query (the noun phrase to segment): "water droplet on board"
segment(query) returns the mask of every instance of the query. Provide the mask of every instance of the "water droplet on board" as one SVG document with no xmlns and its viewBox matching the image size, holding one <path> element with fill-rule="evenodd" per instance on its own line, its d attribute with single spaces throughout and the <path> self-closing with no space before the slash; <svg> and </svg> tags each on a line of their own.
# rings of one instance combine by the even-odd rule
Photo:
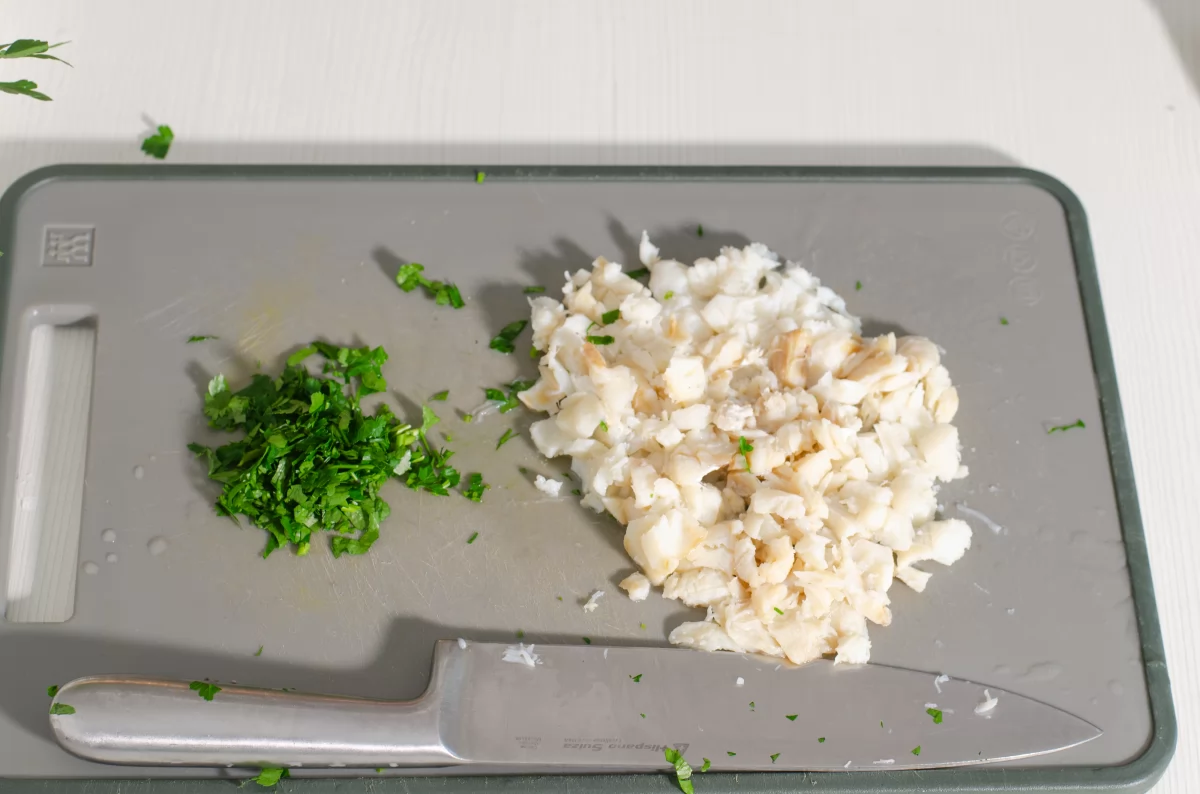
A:
<svg viewBox="0 0 1200 794">
<path fill-rule="evenodd" d="M 145 474 L 145 470 L 143 466 L 138 465 L 133 468 L 133 476 L 139 480 L 143 479 Z"/>
<path fill-rule="evenodd" d="M 152 556 L 156 556 L 160 555 L 166 551 L 169 545 L 167 540 L 160 536 L 151 539 L 147 544 L 147 549 Z"/>
<path fill-rule="evenodd" d="M 90 561 L 88 561 L 83 564 L 82 569 L 85 574 L 93 575 L 97 574 L 99 570 L 99 566 L 95 563 Z"/>
<path fill-rule="evenodd" d="M 1109 682 L 1108 687 L 1110 691 L 1113 695 L 1120 696 L 1124 694 L 1124 686 L 1119 682 L 1115 680 Z"/>
<path fill-rule="evenodd" d="M 101 536 L 102 541 L 109 543 L 115 543 L 117 538 L 115 530 L 110 528 L 102 531 Z"/>
<path fill-rule="evenodd" d="M 1033 682 L 1048 682 L 1058 677 L 1062 672 L 1063 667 L 1059 664 L 1048 662 L 1031 665 L 1024 674 L 1019 677 L 1019 680 Z"/>
<path fill-rule="evenodd" d="M 105 555 L 106 562 L 110 563 L 114 563 L 118 561 L 118 554 L 111 552 Z"/>
</svg>

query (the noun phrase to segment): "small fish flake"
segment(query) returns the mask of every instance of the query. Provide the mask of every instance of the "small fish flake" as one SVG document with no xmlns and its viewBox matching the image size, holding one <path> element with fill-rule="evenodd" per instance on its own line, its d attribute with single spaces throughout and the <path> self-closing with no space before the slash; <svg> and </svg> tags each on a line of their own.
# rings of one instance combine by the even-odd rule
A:
<svg viewBox="0 0 1200 794">
<path fill-rule="evenodd" d="M 467 643 L 465 639 L 460 637 L 456 640 L 460 649 L 466 649 Z"/>
<path fill-rule="evenodd" d="M 982 716 L 989 715 L 996 707 L 998 703 L 998 699 L 990 695 L 990 691 L 985 689 L 983 695 L 983 700 L 974 708 L 974 714 Z"/>
<path fill-rule="evenodd" d="M 591 594 L 587 602 L 583 606 L 583 610 L 590 613 L 596 610 L 600 600 L 606 593 L 602 590 L 597 590 Z"/>
<path fill-rule="evenodd" d="M 515 646 L 507 646 L 502 657 L 502 661 L 511 663 L 520 664 L 533 667 L 541 663 L 541 657 L 535 653 L 533 643 L 527 646 L 522 643 Z"/>
<path fill-rule="evenodd" d="M 743 677 L 738 677 L 736 680 L 735 685 L 739 687 L 743 686 L 745 682 Z"/>
</svg>

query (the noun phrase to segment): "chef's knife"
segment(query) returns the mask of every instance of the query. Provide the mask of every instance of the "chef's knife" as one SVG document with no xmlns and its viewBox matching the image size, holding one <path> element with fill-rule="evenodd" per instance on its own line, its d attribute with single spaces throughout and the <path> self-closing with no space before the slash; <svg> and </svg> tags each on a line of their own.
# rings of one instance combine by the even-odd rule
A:
<svg viewBox="0 0 1200 794">
<path fill-rule="evenodd" d="M 711 758 L 714 770 L 873 770 L 947 767 L 1026 758 L 1075 746 L 1101 735 L 1096 727 L 1057 708 L 989 686 L 998 703 L 984 716 L 974 712 L 984 698 L 983 685 L 883 665 L 845 666 L 822 661 L 796 669 L 757 657 L 676 649 L 614 648 L 538 645 L 525 654 L 510 646 L 460 641 L 437 642 L 429 689 L 415 701 L 391 702 L 224 685 L 209 702 L 185 683 L 112 675 L 77 679 L 59 689 L 52 710 L 51 725 L 62 747 L 87 760 L 130 765 L 361 767 L 516 766 L 522 771 L 662 770 L 665 746 L 676 748 L 692 761 Z"/>
</svg>

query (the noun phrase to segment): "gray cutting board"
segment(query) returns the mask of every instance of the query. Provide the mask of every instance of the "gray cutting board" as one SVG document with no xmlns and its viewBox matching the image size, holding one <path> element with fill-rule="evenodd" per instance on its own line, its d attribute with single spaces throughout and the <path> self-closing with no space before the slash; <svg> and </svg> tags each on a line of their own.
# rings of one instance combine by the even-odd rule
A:
<svg viewBox="0 0 1200 794">
<path fill-rule="evenodd" d="M 587 267 L 597 254 L 632 264 L 643 227 L 668 256 L 685 260 L 756 240 L 815 271 L 872 330 L 925 334 L 940 343 L 962 401 L 958 419 L 971 476 L 941 491 L 944 513 L 965 518 L 976 529 L 973 549 L 951 569 L 938 569 L 924 596 L 895 585 L 893 626 L 872 629 L 874 661 L 989 683 L 1050 703 L 1102 727 L 1101 739 L 1026 765 L 1118 765 L 1139 756 L 1152 738 L 1152 719 L 1122 531 L 1064 208 L 1050 191 L 1020 179 L 725 178 L 692 180 L 563 178 L 512 171 L 477 185 L 462 168 L 447 178 L 380 178 L 332 172 L 175 171 L 61 175 L 12 195 L 0 413 L 6 434 L 0 537 L 0 574 L 12 574 L 13 485 L 31 325 L 85 319 L 96 339 L 78 554 L 39 560 L 35 575 L 42 590 L 76 586 L 73 615 L 66 623 L 0 623 L 0 776 L 126 777 L 131 770 L 88 764 L 61 753 L 48 734 L 45 687 L 90 673 L 134 673 L 391 698 L 415 697 L 425 686 L 433 641 L 442 637 L 511 642 L 520 629 L 529 641 L 661 646 L 670 628 L 699 614 L 658 596 L 633 604 L 614 585 L 631 570 L 616 523 L 533 489 L 531 477 L 562 471 L 564 462 L 542 460 L 524 437 L 493 449 L 506 428 L 526 429 L 532 417 L 518 412 L 468 425 L 456 417 L 482 403 L 482 388 L 532 374 L 527 334 L 512 357 L 488 350 L 488 340 L 503 324 L 527 316 L 524 285 L 561 286 L 564 271 Z M 259 363 L 273 371 L 287 353 L 313 338 L 387 347 L 390 401 L 407 413 L 438 390 L 451 390 L 441 412 L 463 471 L 481 471 L 492 487 L 483 505 L 388 487 L 393 513 L 371 554 L 334 560 L 322 542 L 304 559 L 281 551 L 262 561 L 263 532 L 216 517 L 209 507 L 215 491 L 184 445 L 215 439 L 200 415 L 202 389 L 213 373 L 224 372 L 236 389 Z M 401 261 L 422 262 L 431 276 L 458 282 L 468 306 L 458 312 L 396 289 L 391 278 Z M 590 615 L 580 605 L 595 588 L 609 593 Z M 170 769 L 135 773 L 177 777 L 219 772 Z M 1088 427 L 1049 435 L 1047 427 L 1078 420 Z M 220 341 L 185 345 L 192 334 L 220 334 Z"/>
</svg>

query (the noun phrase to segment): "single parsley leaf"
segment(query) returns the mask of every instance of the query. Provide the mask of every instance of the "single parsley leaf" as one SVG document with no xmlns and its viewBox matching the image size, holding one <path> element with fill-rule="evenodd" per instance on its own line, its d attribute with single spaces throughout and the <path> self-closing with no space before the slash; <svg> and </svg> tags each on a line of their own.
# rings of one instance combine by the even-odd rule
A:
<svg viewBox="0 0 1200 794">
<path fill-rule="evenodd" d="M 606 312 L 601 315 L 601 321 L 603 325 L 607 325 L 617 321 L 621 316 L 619 308 Z"/>
<path fill-rule="evenodd" d="M 727 751 L 727 756 L 732 757 L 737 756 L 736 752 L 731 751 Z"/>
<path fill-rule="evenodd" d="M 749 706 L 751 710 L 755 710 L 756 706 L 754 701 L 749 702 Z"/>
<path fill-rule="evenodd" d="M 216 693 L 222 691 L 222 688 L 214 684 L 200 681 L 193 681 L 188 685 L 191 690 L 197 692 L 200 697 L 207 701 L 212 701 Z"/>
<path fill-rule="evenodd" d="M 644 719 L 646 718 L 646 717 L 645 713 L 640 713 L 640 717 Z"/>
<path fill-rule="evenodd" d="M 691 779 L 693 770 L 680 752 L 673 748 L 668 747 L 664 749 L 664 756 L 666 761 L 674 766 L 676 779 L 682 791 L 693 794 L 694 788 Z"/>
<path fill-rule="evenodd" d="M 457 286 L 450 282 L 432 281 L 424 276 L 424 266 L 418 263 L 407 263 L 399 267 L 395 280 L 400 289 L 405 292 L 411 292 L 418 287 L 422 287 L 430 297 L 434 298 L 435 304 L 443 306 L 448 305 L 455 309 L 463 308 L 465 303 Z"/>
<path fill-rule="evenodd" d="M 615 341 L 613 336 L 607 335 L 597 336 L 599 335 L 587 335 L 586 341 L 594 345 L 610 345 Z"/>
<path fill-rule="evenodd" d="M 52 685 L 47 688 L 47 695 L 52 698 L 56 695 L 59 689 L 59 685 Z"/>
<path fill-rule="evenodd" d="M 478 537 L 480 533 L 476 531 L 471 534 L 467 541 L 467 545 L 473 544 Z"/>
<path fill-rule="evenodd" d="M 217 340 L 221 337 L 213 335 L 193 335 L 188 338 L 187 342 L 188 344 L 201 342 L 209 340 Z"/>
<path fill-rule="evenodd" d="M 704 773 L 708 772 L 712 765 L 710 759 L 706 758 L 702 758 L 703 762 L 702 767 L 697 771 Z"/>
<path fill-rule="evenodd" d="M 777 752 L 778 753 L 771 754 L 770 759 L 771 757 L 772 763 L 776 763 L 777 758 L 782 754 Z"/>
<path fill-rule="evenodd" d="M 171 128 L 166 125 L 158 125 L 157 132 L 145 138 L 141 145 L 141 150 L 148 155 L 157 159 L 164 159 L 167 155 L 175 137 Z"/>
<path fill-rule="evenodd" d="M 921 747 L 922 746 L 918 745 L 911 751 L 914 756 L 920 756 L 921 752 Z"/>
<path fill-rule="evenodd" d="M 640 683 L 642 678 L 643 674 L 638 674 L 636 675 L 630 675 L 629 678 L 636 683 Z"/>
<path fill-rule="evenodd" d="M 430 399 L 432 401 L 446 401 L 449 393 L 447 389 L 434 394 Z"/>
<path fill-rule="evenodd" d="M 529 321 L 523 320 L 518 320 L 504 326 L 501 330 L 489 343 L 490 348 L 506 354 L 512 353 L 515 349 L 513 343 L 527 325 Z"/>
<path fill-rule="evenodd" d="M 777 614 L 782 615 L 784 614 L 784 611 L 778 607 L 773 607 L 774 610 Z"/>
<path fill-rule="evenodd" d="M 9 82 L 0 82 L 0 92 L 15 95 L 23 95 L 41 101 L 52 101 L 49 96 L 41 92 L 37 91 L 37 83 L 26 79 Z"/>
<path fill-rule="evenodd" d="M 58 715 L 62 716 L 76 714 L 76 709 L 68 704 L 60 703 L 55 703 L 51 705 L 49 712 L 52 715 Z"/>
<path fill-rule="evenodd" d="M 537 285 L 529 286 L 524 288 L 524 294 L 537 294 L 544 293 L 547 289 L 543 286 Z"/>
<path fill-rule="evenodd" d="M 583 642 L 588 645 L 592 644 L 592 640 L 588 637 L 582 637 Z"/>
<path fill-rule="evenodd" d="M 516 638 L 521 639 L 523 639 L 526 633 L 522 630 L 517 630 L 516 634 Z"/>
<path fill-rule="evenodd" d="M 697 228 L 697 232 L 696 232 L 698 237 L 703 237 L 704 233 L 703 226 L 698 224 Z"/>
<path fill-rule="evenodd" d="M 516 435 L 511 428 L 506 429 L 504 433 L 497 442 L 496 449 L 498 449 L 510 440 Z"/>
<path fill-rule="evenodd" d="M 792 715 L 786 715 L 786 719 L 794 722 L 798 717 L 797 713 Z"/>
<path fill-rule="evenodd" d="M 1085 428 L 1086 426 L 1083 420 L 1080 419 L 1075 422 L 1070 424 L 1055 426 L 1048 429 L 1047 433 L 1051 434 L 1055 432 L 1065 432 L 1071 429 L 1080 428 Z"/>
<path fill-rule="evenodd" d="M 395 279 L 398 286 L 405 292 L 411 292 L 418 286 L 422 286 L 429 283 L 422 274 L 424 270 L 424 266 L 418 263 L 408 263 L 400 266 Z"/>
<path fill-rule="evenodd" d="M 926 713 L 931 716 L 934 724 L 942 724 L 943 720 L 943 712 L 940 710 L 932 707 L 926 709 Z"/>
<path fill-rule="evenodd" d="M 861 290 L 863 286 L 862 282 L 860 280 L 855 282 L 855 287 L 856 291 L 861 291 Z"/>
<path fill-rule="evenodd" d="M 824 737 L 819 737 L 818 740 L 819 743 L 824 743 L 826 740 L 826 738 Z"/>
<path fill-rule="evenodd" d="M 486 173 L 482 171 L 476 171 L 475 180 L 477 184 L 481 184 L 485 181 L 486 177 Z"/>
<path fill-rule="evenodd" d="M 506 399 L 506 395 L 502 390 L 494 388 L 485 388 L 485 395 L 487 399 L 500 402 L 504 402 Z"/>
<path fill-rule="evenodd" d="M 648 268 L 642 267 L 644 268 L 637 269 L 626 274 L 629 278 L 638 279 L 651 274 Z"/>
<path fill-rule="evenodd" d="M 598 426 L 599 429 L 604 432 L 608 432 L 609 428 L 605 420 L 601 420 Z"/>
<path fill-rule="evenodd" d="M 1009 320 L 1005 317 L 1001 316 L 999 319 L 1000 324 L 1005 326 L 1009 325 Z"/>
<path fill-rule="evenodd" d="M 48 54 L 48 51 L 70 42 L 62 42 L 51 45 L 45 41 L 29 39 L 19 39 L 7 45 L 0 44 L 0 59 L 11 59 L 27 57 L 32 58 L 54 60 L 70 66 L 65 60 Z"/>
<path fill-rule="evenodd" d="M 463 495 L 470 500 L 476 502 L 481 502 L 484 492 L 491 487 L 484 483 L 480 473 L 475 473 L 469 476 L 467 485 L 463 490 Z"/>
<path fill-rule="evenodd" d="M 291 777 L 289 771 L 283 768 L 265 767 L 260 769 L 260 774 L 252 779 L 259 785 L 265 787 L 270 787 L 274 786 L 283 778 Z"/>
<path fill-rule="evenodd" d="M 671 300 L 675 294 L 674 291 L 668 291 L 664 294 L 663 299 L 666 300 Z"/>
<path fill-rule="evenodd" d="M 256 657 L 260 657 L 263 653 L 264 647 L 263 645 L 260 645 L 257 650 L 253 655 Z"/>
</svg>

